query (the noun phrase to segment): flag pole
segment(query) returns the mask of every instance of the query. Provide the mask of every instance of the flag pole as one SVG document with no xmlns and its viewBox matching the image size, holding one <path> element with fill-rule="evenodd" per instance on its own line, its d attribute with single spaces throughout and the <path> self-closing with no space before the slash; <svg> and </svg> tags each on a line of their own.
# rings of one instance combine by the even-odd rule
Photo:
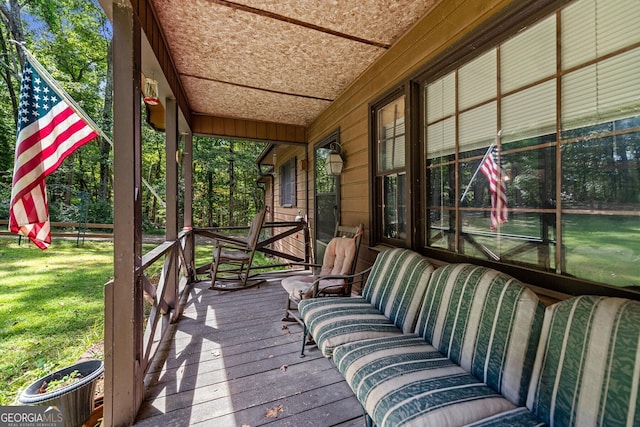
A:
<svg viewBox="0 0 640 427">
<path fill-rule="evenodd" d="M 101 137 L 107 141 L 111 147 L 113 147 L 113 143 L 106 133 L 101 129 L 63 88 L 59 85 L 55 79 L 46 69 L 24 45 L 14 40 L 9 40 L 21 48 L 26 55 L 29 61 L 36 70 L 58 95 L 65 100 L 74 111 L 77 114 Z M 166 208 L 166 204 L 144 177 L 141 177 L 142 182 L 153 195 L 161 204 L 163 208 Z"/>
<path fill-rule="evenodd" d="M 471 178 L 461 197 L 460 202 L 464 202 L 463 201 L 469 190 L 471 185 L 475 179 L 479 171 L 487 157 L 490 153 L 493 148 L 496 144 L 495 142 L 492 142 L 488 148 L 479 164 Z M 498 139 L 501 134 L 502 131 L 499 131 L 497 135 Z"/>
</svg>

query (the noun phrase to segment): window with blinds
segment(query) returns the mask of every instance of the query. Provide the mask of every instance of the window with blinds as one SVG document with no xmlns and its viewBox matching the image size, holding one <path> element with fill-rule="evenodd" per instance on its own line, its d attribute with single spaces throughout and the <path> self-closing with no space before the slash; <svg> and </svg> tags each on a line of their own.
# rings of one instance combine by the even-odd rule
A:
<svg viewBox="0 0 640 427">
<path fill-rule="evenodd" d="M 608 275 L 595 272 L 600 260 L 584 255 L 591 250 L 580 236 L 593 226 L 606 233 L 613 224 L 633 232 L 639 228 L 640 192 L 640 24 L 640 0 L 578 0 L 520 31 L 497 46 L 488 46 L 476 57 L 452 70 L 430 70 L 440 76 L 430 81 L 427 77 L 422 85 L 425 193 L 422 199 L 426 218 L 425 242 L 427 246 L 508 263 L 531 265 L 543 270 L 624 286 L 640 282 L 640 272 L 626 272 L 632 264 Z M 478 171 L 490 154 L 491 143 L 499 148 L 494 155 L 501 172 L 497 178 L 504 183 L 510 220 L 496 230 L 488 228 L 494 206 L 488 178 Z M 640 258 L 640 250 L 621 241 L 612 234 L 603 244 L 611 250 Z"/>
</svg>

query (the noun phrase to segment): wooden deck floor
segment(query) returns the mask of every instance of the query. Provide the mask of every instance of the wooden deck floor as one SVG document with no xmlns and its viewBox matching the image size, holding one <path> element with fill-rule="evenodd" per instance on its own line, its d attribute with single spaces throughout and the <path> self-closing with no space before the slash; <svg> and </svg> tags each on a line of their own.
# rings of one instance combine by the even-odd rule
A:
<svg viewBox="0 0 640 427">
<path fill-rule="evenodd" d="M 298 323 L 281 323 L 286 295 L 278 281 L 271 281 L 258 287 L 232 292 L 209 291 L 207 282 L 195 283 L 182 317 L 175 327 L 175 338 L 160 351 L 166 355 L 166 363 L 150 374 L 151 381 L 135 426 L 286 426 L 327 426 L 360 427 L 364 425 L 361 406 L 331 361 L 322 357 L 315 346 L 308 347 L 305 358 L 299 358 L 302 330 Z"/>
</svg>

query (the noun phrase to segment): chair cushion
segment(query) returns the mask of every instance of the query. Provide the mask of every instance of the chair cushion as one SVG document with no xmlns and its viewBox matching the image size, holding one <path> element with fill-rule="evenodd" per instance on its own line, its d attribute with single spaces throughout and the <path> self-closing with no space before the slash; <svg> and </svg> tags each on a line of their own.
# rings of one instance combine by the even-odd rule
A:
<svg viewBox="0 0 640 427">
<path fill-rule="evenodd" d="M 407 334 L 398 336 L 354 342 L 339 346 L 334 350 L 333 360 L 363 406 L 378 427 L 407 425 L 426 426 L 463 425 L 503 412 L 513 410 L 515 406 L 497 392 L 457 365 L 417 335 Z"/>
<path fill-rule="evenodd" d="M 312 296 L 313 290 L 312 286 L 317 277 L 315 276 L 305 276 L 302 275 L 296 276 L 287 277 L 281 280 L 281 284 L 288 294 L 291 300 L 297 302 Z M 326 279 L 320 281 L 318 288 L 321 290 L 328 287 L 337 287 L 345 284 L 345 279 Z"/>
<path fill-rule="evenodd" d="M 352 238 L 333 238 L 329 243 L 326 248 L 319 276 L 337 275 L 347 275 L 352 273 L 351 269 L 353 264 L 356 252 L 356 241 Z M 300 275 L 284 278 L 281 282 L 282 286 L 287 292 L 291 300 L 298 302 L 303 299 L 311 297 L 313 292 L 312 286 L 318 276 Z M 345 285 L 346 281 L 343 279 L 327 279 L 319 281 L 318 289 L 324 289 L 330 287 L 336 287 Z"/>
<path fill-rule="evenodd" d="M 355 257 L 356 249 L 356 241 L 352 238 L 333 238 L 327 245 L 323 259 L 323 264 L 319 275 L 346 275 L 352 273 L 351 269 Z"/>
<path fill-rule="evenodd" d="M 524 406 L 544 316 L 544 306 L 533 292 L 512 277 L 492 269 L 466 264 L 451 264 L 438 268 L 433 274 L 415 331 L 451 360 L 517 405 Z"/>
<path fill-rule="evenodd" d="M 563 426 L 640 425 L 640 302 L 619 298 L 610 298 L 590 296 L 581 296 L 557 303 L 547 308 L 527 402 L 527 407 L 549 425 Z"/>
</svg>

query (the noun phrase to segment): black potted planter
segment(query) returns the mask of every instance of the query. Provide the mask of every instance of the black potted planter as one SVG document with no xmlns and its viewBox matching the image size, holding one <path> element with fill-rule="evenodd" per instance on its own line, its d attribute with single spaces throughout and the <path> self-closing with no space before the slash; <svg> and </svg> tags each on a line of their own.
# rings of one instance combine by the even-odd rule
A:
<svg viewBox="0 0 640 427">
<path fill-rule="evenodd" d="M 57 406 L 63 413 L 65 427 L 79 427 L 89 418 L 93 410 L 95 388 L 96 382 L 104 370 L 104 363 L 100 360 L 89 360 L 80 362 L 55 372 L 37 380 L 24 390 L 18 400 L 22 405 Z M 62 378 L 74 371 L 78 371 L 81 377 L 78 381 L 50 392 L 39 393 L 43 383 Z"/>
</svg>

